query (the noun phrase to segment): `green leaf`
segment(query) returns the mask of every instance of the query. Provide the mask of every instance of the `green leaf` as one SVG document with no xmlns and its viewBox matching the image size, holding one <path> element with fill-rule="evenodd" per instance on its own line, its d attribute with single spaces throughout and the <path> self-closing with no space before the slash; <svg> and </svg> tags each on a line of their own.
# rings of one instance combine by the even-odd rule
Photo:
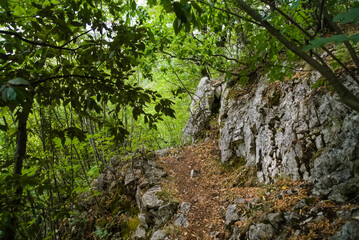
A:
<svg viewBox="0 0 359 240">
<path fill-rule="evenodd" d="M 185 32 L 188 33 L 189 33 L 191 28 L 191 24 L 188 22 L 184 24 L 185 26 Z"/>
<path fill-rule="evenodd" d="M 163 107 L 159 104 L 158 103 L 155 107 L 156 112 L 160 112 L 162 108 Z"/>
<path fill-rule="evenodd" d="M 4 102 L 7 102 L 8 101 L 7 94 L 8 88 L 6 88 L 2 90 L 2 98 Z"/>
<path fill-rule="evenodd" d="M 240 82 L 242 86 L 244 86 L 248 83 L 249 77 L 247 76 L 243 76 L 240 78 Z"/>
<path fill-rule="evenodd" d="M 342 35 L 335 35 L 329 38 L 331 41 L 332 42 L 337 43 L 335 44 L 341 43 L 347 40 L 349 40 L 348 36 L 344 34 L 340 34 Z"/>
<path fill-rule="evenodd" d="M 167 13 L 173 12 L 173 7 L 171 1 L 172 0 L 161 0 L 161 4 Z"/>
<path fill-rule="evenodd" d="M 266 20 L 270 19 L 271 15 L 269 14 L 263 18 L 263 21 L 268 21 Z"/>
<path fill-rule="evenodd" d="M 200 15 L 203 11 L 199 6 L 197 3 L 193 2 L 191 2 L 191 4 L 194 8 L 195 9 L 196 9 L 198 13 L 199 11 Z"/>
<path fill-rule="evenodd" d="M 42 5 L 34 3 L 35 2 L 31 2 L 31 5 L 36 8 L 38 9 L 42 9 Z"/>
<path fill-rule="evenodd" d="M 143 112 L 142 108 L 136 106 L 135 108 L 134 106 L 132 113 L 133 117 L 136 121 L 138 120 L 138 116 L 142 113 L 143 113 Z"/>
<path fill-rule="evenodd" d="M 68 127 L 70 128 L 66 128 L 64 131 L 69 138 L 73 140 L 75 137 L 79 139 L 79 141 L 85 141 L 86 139 L 86 132 L 76 127 Z"/>
<path fill-rule="evenodd" d="M 173 23 L 173 27 L 176 35 L 179 33 L 182 27 L 182 23 L 180 19 L 177 17 L 176 17 Z"/>
<path fill-rule="evenodd" d="M 115 51 L 111 51 L 109 55 L 109 59 L 112 59 L 115 53 Z"/>
<path fill-rule="evenodd" d="M 33 28 L 37 31 L 41 31 L 42 29 L 40 25 L 35 21 L 31 21 L 31 24 Z"/>
<path fill-rule="evenodd" d="M 171 116 L 169 117 L 175 118 L 175 111 L 173 109 L 169 108 L 165 108 L 161 111 L 167 116 Z"/>
<path fill-rule="evenodd" d="M 309 42 L 310 44 L 304 47 L 303 46 L 303 51 L 307 51 L 315 48 L 320 47 L 328 43 L 333 42 L 337 44 L 341 43 L 347 40 L 350 40 L 350 38 L 344 34 L 339 34 L 341 35 L 335 35 L 329 38 L 320 38 L 312 40 Z M 357 39 L 357 36 L 354 35 L 354 39 Z"/>
<path fill-rule="evenodd" d="M 7 87 L 7 100 L 10 101 L 15 101 L 17 97 L 17 93 L 14 88 L 9 87 L 8 89 Z"/>
<path fill-rule="evenodd" d="M 293 9 L 295 9 L 300 5 L 301 1 L 302 0 L 298 0 L 292 4 L 290 8 Z"/>
<path fill-rule="evenodd" d="M 154 35 L 151 30 L 148 30 L 147 33 L 149 37 L 150 40 L 154 42 L 155 38 Z"/>
<path fill-rule="evenodd" d="M 43 9 L 42 8 L 39 12 L 38 10 L 37 16 L 38 15 L 42 17 L 52 17 L 54 13 L 52 9 L 50 8 L 52 7 L 47 7 Z"/>
<path fill-rule="evenodd" d="M 3 84 L 2 86 L 1 84 L 0 91 L 0 92 L 4 91 L 7 87 L 7 85 Z"/>
<path fill-rule="evenodd" d="M 187 19 L 185 13 L 186 10 L 183 9 L 186 9 L 186 4 L 182 4 L 179 2 L 174 2 L 173 5 L 174 10 L 177 17 L 178 18 L 184 23 L 188 22 L 187 21 Z"/>
<path fill-rule="evenodd" d="M 311 87 L 311 89 L 316 89 L 320 87 L 325 85 L 326 84 L 326 80 L 323 78 L 321 78 L 317 80 Z"/>
<path fill-rule="evenodd" d="M 14 78 L 16 79 L 12 79 L 8 81 L 8 83 L 14 86 L 30 86 L 30 82 L 22 78 Z"/>
<path fill-rule="evenodd" d="M 359 34 L 357 34 L 350 36 L 349 39 L 355 43 L 353 44 L 357 44 L 359 41 Z"/>
<path fill-rule="evenodd" d="M 342 24 L 351 23 L 359 23 L 359 8 L 351 8 L 348 12 L 340 14 L 337 15 L 333 20 L 336 22 L 341 22 Z"/>
<path fill-rule="evenodd" d="M 232 78 L 232 74 L 228 69 L 225 74 L 225 80 L 228 81 Z"/>
</svg>

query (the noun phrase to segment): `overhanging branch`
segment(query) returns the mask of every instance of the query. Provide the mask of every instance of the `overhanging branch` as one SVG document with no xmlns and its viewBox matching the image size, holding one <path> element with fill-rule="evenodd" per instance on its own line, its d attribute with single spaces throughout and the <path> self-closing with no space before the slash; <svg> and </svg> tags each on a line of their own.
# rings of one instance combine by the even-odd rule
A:
<svg viewBox="0 0 359 240">
<path fill-rule="evenodd" d="M 43 42 L 33 41 L 25 38 L 20 34 L 16 32 L 13 32 L 4 30 L 0 30 L 0 34 L 10 35 L 15 37 L 27 43 L 38 46 L 48 47 L 56 49 L 63 50 L 75 51 L 75 49 L 68 48 L 62 47 L 64 46 L 59 46 L 48 44 Z M 72 39 L 70 42 L 73 41 Z"/>
<path fill-rule="evenodd" d="M 100 78 L 96 77 L 80 75 L 59 75 L 61 76 L 46 77 L 48 78 L 41 79 L 37 81 L 36 81 L 32 84 L 33 86 L 34 87 L 38 85 L 47 81 L 54 80 L 54 79 L 67 78 L 77 78 L 90 79 L 94 79 L 101 80 Z"/>
</svg>

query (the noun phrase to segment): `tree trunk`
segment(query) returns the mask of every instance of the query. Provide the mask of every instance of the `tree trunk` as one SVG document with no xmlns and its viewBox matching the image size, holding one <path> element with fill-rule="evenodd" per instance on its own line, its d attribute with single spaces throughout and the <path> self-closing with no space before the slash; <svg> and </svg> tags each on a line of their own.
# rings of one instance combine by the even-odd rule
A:
<svg viewBox="0 0 359 240">
<path fill-rule="evenodd" d="M 18 121 L 17 134 L 16 147 L 14 159 L 14 167 L 13 174 L 15 181 L 14 180 L 15 195 L 12 204 L 13 206 L 11 214 L 8 219 L 4 231 L 4 239 L 9 240 L 14 240 L 16 236 L 16 232 L 18 224 L 16 215 L 18 215 L 22 199 L 23 187 L 20 181 L 21 175 L 22 175 L 23 161 L 26 154 L 27 138 L 27 123 L 29 114 L 31 110 L 32 104 L 28 104 L 23 107 L 21 111 L 18 115 Z"/>
</svg>

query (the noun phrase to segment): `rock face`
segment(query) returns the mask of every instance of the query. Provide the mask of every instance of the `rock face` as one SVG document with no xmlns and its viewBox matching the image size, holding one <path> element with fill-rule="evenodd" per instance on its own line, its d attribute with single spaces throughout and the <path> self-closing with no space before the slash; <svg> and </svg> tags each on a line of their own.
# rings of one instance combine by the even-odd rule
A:
<svg viewBox="0 0 359 240">
<path fill-rule="evenodd" d="M 233 204 L 229 205 L 226 211 L 225 218 L 225 224 L 228 225 L 229 225 L 238 220 L 239 218 L 237 207 L 237 205 L 236 204 Z"/>
<path fill-rule="evenodd" d="M 160 229 L 173 217 L 177 210 L 178 203 L 161 199 L 160 194 L 162 191 L 160 184 L 162 179 L 166 174 L 157 164 L 155 154 L 150 154 L 146 152 L 140 151 L 131 159 L 124 176 L 124 186 L 127 190 L 128 194 L 132 194 L 135 199 L 140 212 L 138 218 L 141 222 L 137 229 L 133 238 L 136 239 L 148 239 L 151 231 L 155 231 L 150 239 L 164 239 L 165 235 Z"/>
<path fill-rule="evenodd" d="M 273 236 L 275 232 L 273 227 L 271 226 L 273 225 L 260 223 L 259 224 L 250 226 L 248 235 L 248 239 L 251 240 L 267 240 L 272 239 Z"/>
<path fill-rule="evenodd" d="M 185 143 L 191 143 L 201 138 L 204 130 L 206 128 L 213 113 L 214 112 L 218 111 L 220 97 L 222 90 L 221 86 L 221 82 L 217 81 L 210 81 L 209 77 L 205 77 L 201 79 L 196 92 L 192 99 L 191 110 L 191 115 L 183 131 L 183 138 Z"/>
<path fill-rule="evenodd" d="M 314 184 L 314 193 L 320 195 L 327 195 L 329 199 L 340 202 L 344 202 L 359 194 L 359 115 L 340 102 L 337 95 L 322 87 L 314 89 L 310 86 L 320 79 L 320 75 L 314 72 L 310 76 L 293 78 L 293 80 L 282 82 L 269 83 L 262 79 L 245 88 L 238 84 L 232 87 L 222 86 L 219 117 L 220 135 L 219 143 L 222 162 L 237 161 L 245 162 L 246 166 L 255 166 L 260 181 L 273 182 L 277 176 L 285 176 L 294 179 L 308 179 Z M 196 101 L 192 103 L 193 112 L 183 132 L 186 139 L 198 140 L 204 124 L 208 122 L 213 113 L 211 104 L 220 86 L 214 87 L 212 82 L 205 78 L 200 81 L 196 95 Z M 346 77 L 346 84 L 352 87 L 350 78 Z"/>
<path fill-rule="evenodd" d="M 355 221 L 349 221 L 342 227 L 341 231 L 336 234 L 332 237 L 331 236 L 330 240 L 352 240 L 359 239 L 359 222 Z"/>
</svg>

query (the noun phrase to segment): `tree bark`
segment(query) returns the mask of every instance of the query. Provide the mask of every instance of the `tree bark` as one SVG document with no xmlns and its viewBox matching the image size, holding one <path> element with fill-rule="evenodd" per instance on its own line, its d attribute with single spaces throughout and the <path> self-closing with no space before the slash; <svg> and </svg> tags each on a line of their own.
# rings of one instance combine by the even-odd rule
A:
<svg viewBox="0 0 359 240">
<path fill-rule="evenodd" d="M 18 214 L 22 199 L 23 187 L 20 181 L 21 175 L 22 175 L 23 163 L 26 154 L 27 138 L 27 124 L 29 113 L 31 112 L 32 104 L 26 104 L 18 114 L 18 121 L 17 134 L 16 147 L 14 159 L 14 164 L 13 175 L 15 180 L 14 183 L 15 192 L 15 196 L 12 203 L 13 207 L 11 214 L 8 219 L 5 226 L 4 233 L 4 239 L 10 240 L 14 240 L 16 237 L 16 232 L 18 224 L 17 219 L 17 214 Z"/>
<path fill-rule="evenodd" d="M 334 88 L 338 94 L 344 104 L 353 109 L 359 112 L 359 98 L 353 94 L 350 90 L 343 85 L 341 81 L 327 65 L 321 64 L 314 59 L 290 41 L 266 20 L 263 20 L 263 17 L 242 0 L 237 0 L 238 6 L 256 21 L 260 23 L 269 33 L 275 37 L 285 46 L 299 57 L 305 61 L 323 75 L 326 79 Z"/>
</svg>

